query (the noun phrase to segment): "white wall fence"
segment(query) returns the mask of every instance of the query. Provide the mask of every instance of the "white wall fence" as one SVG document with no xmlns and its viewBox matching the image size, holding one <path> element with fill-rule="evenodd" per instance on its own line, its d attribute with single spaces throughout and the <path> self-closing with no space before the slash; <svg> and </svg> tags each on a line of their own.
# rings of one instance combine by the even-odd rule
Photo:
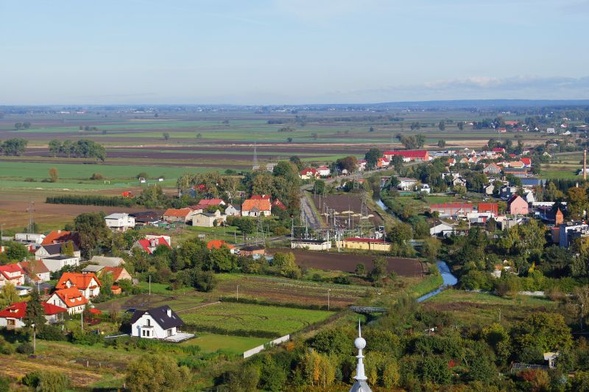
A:
<svg viewBox="0 0 589 392">
<path fill-rule="evenodd" d="M 286 342 L 290 340 L 290 335 L 286 335 L 271 341 L 263 345 L 259 346 L 256 347 L 246 351 L 243 354 L 243 359 L 248 358 L 262 351 L 267 348 Z"/>
</svg>

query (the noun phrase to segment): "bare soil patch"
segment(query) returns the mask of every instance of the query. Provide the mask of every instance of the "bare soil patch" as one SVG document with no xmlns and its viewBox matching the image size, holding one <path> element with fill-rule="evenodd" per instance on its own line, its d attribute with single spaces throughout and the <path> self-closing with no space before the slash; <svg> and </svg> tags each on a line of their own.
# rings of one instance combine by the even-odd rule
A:
<svg viewBox="0 0 589 392">
<path fill-rule="evenodd" d="M 371 270 L 374 266 L 374 260 L 378 257 L 385 257 L 378 254 L 359 254 L 339 253 L 336 251 L 328 252 L 308 251 L 300 249 L 288 249 L 296 256 L 296 263 L 301 267 L 311 268 L 323 270 L 334 270 L 352 273 L 354 272 L 358 264 L 364 264 L 367 270 Z M 426 267 L 419 259 L 403 258 L 386 257 L 388 273 L 393 272 L 400 276 L 409 277 L 422 277 L 427 271 Z M 278 251 L 286 251 L 283 249 L 273 249 L 269 252 Z"/>
</svg>

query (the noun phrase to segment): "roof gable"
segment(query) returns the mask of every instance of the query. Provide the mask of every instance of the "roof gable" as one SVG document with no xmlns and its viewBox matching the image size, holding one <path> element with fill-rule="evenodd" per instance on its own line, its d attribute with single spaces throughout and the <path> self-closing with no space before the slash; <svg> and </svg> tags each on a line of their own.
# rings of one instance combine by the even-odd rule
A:
<svg viewBox="0 0 589 392">
<path fill-rule="evenodd" d="M 96 285 L 100 286 L 100 282 L 94 273 L 78 273 L 64 272 L 55 287 L 59 290 L 68 288 L 68 280 L 71 286 L 84 290 L 92 286 Z"/>
<path fill-rule="evenodd" d="M 176 313 L 175 313 L 169 306 L 165 305 L 163 306 L 146 310 L 136 310 L 133 315 L 130 322 L 133 324 L 139 320 L 143 315 L 148 314 L 159 326 L 165 329 L 182 326 L 184 323 Z"/>
</svg>

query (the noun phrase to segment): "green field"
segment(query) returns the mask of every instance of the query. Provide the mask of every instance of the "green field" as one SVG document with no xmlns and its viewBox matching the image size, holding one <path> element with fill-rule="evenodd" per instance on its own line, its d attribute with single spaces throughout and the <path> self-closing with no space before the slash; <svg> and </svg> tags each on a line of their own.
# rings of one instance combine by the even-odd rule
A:
<svg viewBox="0 0 589 392">
<path fill-rule="evenodd" d="M 324 320 L 334 313 L 327 311 L 310 310 L 236 303 L 220 303 L 220 304 L 203 307 L 189 312 L 184 312 L 180 315 L 186 323 L 204 327 L 220 327 L 228 331 L 237 331 L 241 330 L 260 331 L 275 333 L 277 337 L 298 331 L 310 325 Z"/>
</svg>

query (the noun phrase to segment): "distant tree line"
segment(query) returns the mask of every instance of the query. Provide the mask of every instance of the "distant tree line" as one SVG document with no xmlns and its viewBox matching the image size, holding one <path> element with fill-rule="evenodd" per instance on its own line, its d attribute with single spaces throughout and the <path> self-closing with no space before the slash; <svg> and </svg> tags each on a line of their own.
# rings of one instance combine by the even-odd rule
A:
<svg viewBox="0 0 589 392">
<path fill-rule="evenodd" d="M 7 156 L 20 156 L 25 152 L 28 141 L 24 139 L 20 138 L 15 138 L 7 140 L 0 144 L 0 154 Z"/>
<path fill-rule="evenodd" d="M 24 129 L 28 129 L 30 128 L 32 124 L 29 122 L 18 122 L 16 123 L 15 124 L 15 129 L 18 130 Z"/>
<path fill-rule="evenodd" d="M 101 161 L 104 161 L 106 157 L 105 147 L 91 140 L 83 139 L 74 142 L 67 140 L 61 142 L 58 140 L 54 139 L 49 142 L 49 151 L 52 157 L 60 156 L 80 158 L 94 158 Z"/>
</svg>

